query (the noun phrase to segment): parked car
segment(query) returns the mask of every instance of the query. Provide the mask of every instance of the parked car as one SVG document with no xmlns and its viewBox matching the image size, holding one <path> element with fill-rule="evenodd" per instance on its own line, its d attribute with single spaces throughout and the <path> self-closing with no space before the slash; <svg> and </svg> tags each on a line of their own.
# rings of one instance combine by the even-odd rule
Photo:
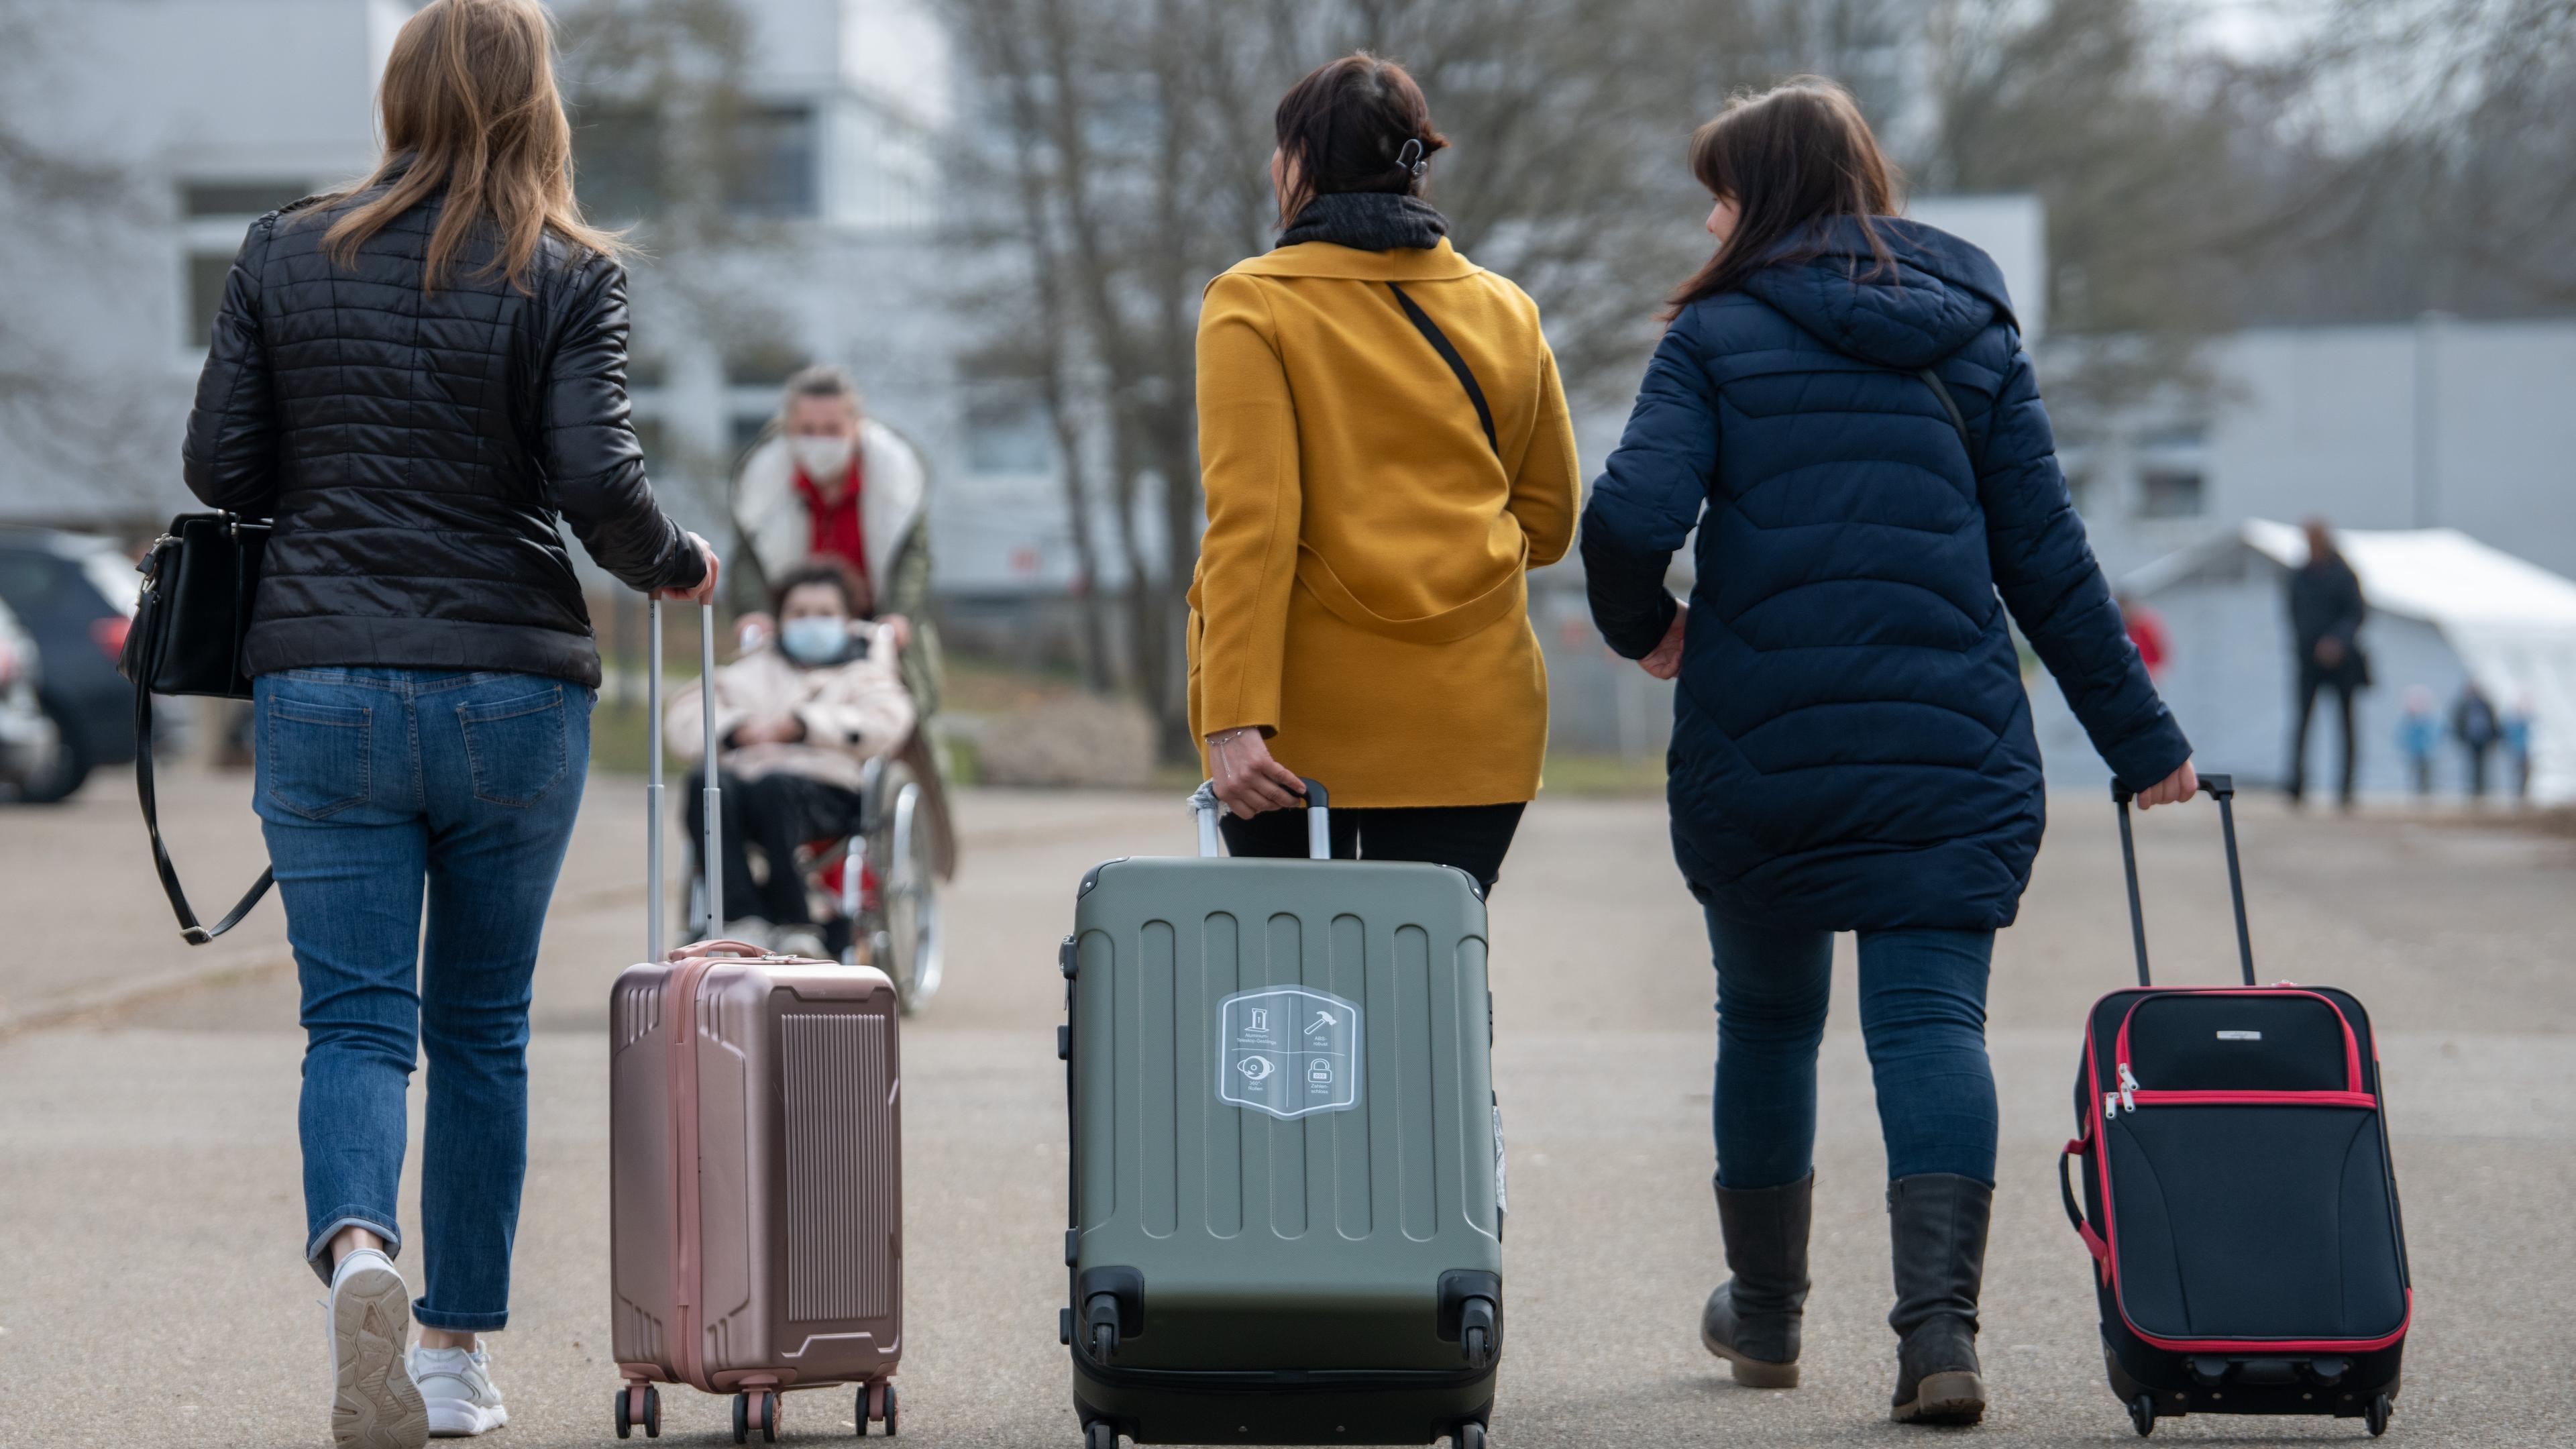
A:
<svg viewBox="0 0 2576 1449">
<path fill-rule="evenodd" d="M 61 743 L 51 767 L 19 790 L 21 800 L 47 802 L 69 797 L 95 767 L 132 762 L 135 752 L 132 687 L 114 669 L 135 612 L 139 583 L 131 557 L 111 539 L 62 531 L 0 527 L 0 597 L 32 637 L 39 660 L 37 701 L 58 732 Z"/>
<path fill-rule="evenodd" d="M 39 703 L 38 684 L 41 664 L 35 642 L 5 604 L 0 604 L 0 799 L 22 799 L 28 784 L 47 781 L 56 775 L 61 743 L 58 728 Z"/>
</svg>

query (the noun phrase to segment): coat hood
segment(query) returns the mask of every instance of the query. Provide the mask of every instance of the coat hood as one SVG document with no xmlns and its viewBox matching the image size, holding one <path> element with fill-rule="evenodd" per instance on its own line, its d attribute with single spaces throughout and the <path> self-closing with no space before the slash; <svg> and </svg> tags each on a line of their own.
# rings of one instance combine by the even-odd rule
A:
<svg viewBox="0 0 2576 1449">
<path fill-rule="evenodd" d="M 1822 250 L 1807 252 L 1820 239 L 1812 234 L 1787 248 L 1784 257 L 1747 278 L 1742 288 L 1839 352 L 1872 364 L 1909 370 L 1924 367 L 1960 349 L 1991 324 L 2015 322 L 2001 270 L 1979 247 L 1933 227 L 1906 218 L 1878 218 L 1872 223 L 1893 259 L 1892 268 L 1878 261 L 1857 219 L 1838 216 L 1820 224 Z"/>
</svg>

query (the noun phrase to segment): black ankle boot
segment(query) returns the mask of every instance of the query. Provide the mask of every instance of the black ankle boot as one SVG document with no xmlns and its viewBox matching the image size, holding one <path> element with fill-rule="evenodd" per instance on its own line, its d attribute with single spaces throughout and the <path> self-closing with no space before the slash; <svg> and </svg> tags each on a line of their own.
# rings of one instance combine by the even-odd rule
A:
<svg viewBox="0 0 2576 1449">
<path fill-rule="evenodd" d="M 1893 1418 L 1903 1423 L 1972 1424 L 1981 1420 L 1986 1400 L 1975 1344 L 1978 1302 L 1991 1207 L 1991 1187 L 1968 1177 L 1946 1174 L 1925 1174 L 1892 1180 L 1888 1191 L 1896 1303 L 1888 1321 L 1899 1336 L 1899 1377 L 1893 1400 Z"/>
<path fill-rule="evenodd" d="M 1769 1188 L 1739 1191 L 1715 1187 L 1730 1279 L 1711 1293 L 1703 1312 L 1701 1335 L 1707 1350 L 1729 1362 L 1736 1382 L 1756 1389 L 1796 1387 L 1803 1303 L 1811 1285 L 1807 1271 L 1813 1173 L 1795 1182 Z"/>
</svg>

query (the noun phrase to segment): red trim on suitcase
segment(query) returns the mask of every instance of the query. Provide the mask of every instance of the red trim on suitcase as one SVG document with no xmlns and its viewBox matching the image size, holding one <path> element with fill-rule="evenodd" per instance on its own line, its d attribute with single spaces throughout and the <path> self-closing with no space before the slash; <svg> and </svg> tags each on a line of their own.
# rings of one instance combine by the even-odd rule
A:
<svg viewBox="0 0 2576 1449">
<path fill-rule="evenodd" d="M 2411 1325 L 2412 1287 L 2405 1288 L 2406 1309 L 2395 1331 L 2370 1339 L 2268 1340 L 2220 1339 L 2178 1339 L 2157 1337 L 2138 1328 L 2121 1307 L 2122 1321 L 2137 1338 L 2152 1347 L 2169 1352 L 2232 1352 L 2257 1353 L 2308 1352 L 2354 1353 L 2369 1352 L 2391 1347 L 2405 1338 Z"/>
<path fill-rule="evenodd" d="M 2127 1096 L 2140 1106 L 2300 1106 L 2375 1109 L 2380 1105 L 2376 1097 L 2364 1091 L 2169 1090 L 2137 1089 Z"/>
</svg>

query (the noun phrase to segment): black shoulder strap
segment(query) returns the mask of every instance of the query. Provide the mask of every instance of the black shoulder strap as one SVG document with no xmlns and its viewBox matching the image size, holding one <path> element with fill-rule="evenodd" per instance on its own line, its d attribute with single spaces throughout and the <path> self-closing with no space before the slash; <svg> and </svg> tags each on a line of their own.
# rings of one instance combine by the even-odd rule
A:
<svg viewBox="0 0 2576 1449">
<path fill-rule="evenodd" d="M 1929 386 L 1941 403 L 1969 456 L 1972 466 L 1978 462 L 1977 452 L 1962 413 L 1950 392 L 1935 370 L 1928 367 L 1918 370 L 1916 375 Z"/>
<path fill-rule="evenodd" d="M 150 842 L 156 870 L 188 944 L 205 944 L 239 924 L 273 885 L 273 867 L 264 869 L 257 881 L 228 913 L 212 928 L 202 926 L 185 896 L 158 826 L 153 760 L 152 695 L 148 670 L 135 684 L 136 782 L 140 805 Z M 156 610 L 154 619 L 145 621 L 145 627 L 156 627 L 159 617 Z"/>
<path fill-rule="evenodd" d="M 1397 284 L 1390 280 L 1389 287 L 1408 317 L 1454 373 L 1474 406 L 1484 433 L 1499 459 L 1500 452 L 1494 420 L 1486 398 L 1468 365 L 1442 331 L 1423 309 Z"/>
</svg>

